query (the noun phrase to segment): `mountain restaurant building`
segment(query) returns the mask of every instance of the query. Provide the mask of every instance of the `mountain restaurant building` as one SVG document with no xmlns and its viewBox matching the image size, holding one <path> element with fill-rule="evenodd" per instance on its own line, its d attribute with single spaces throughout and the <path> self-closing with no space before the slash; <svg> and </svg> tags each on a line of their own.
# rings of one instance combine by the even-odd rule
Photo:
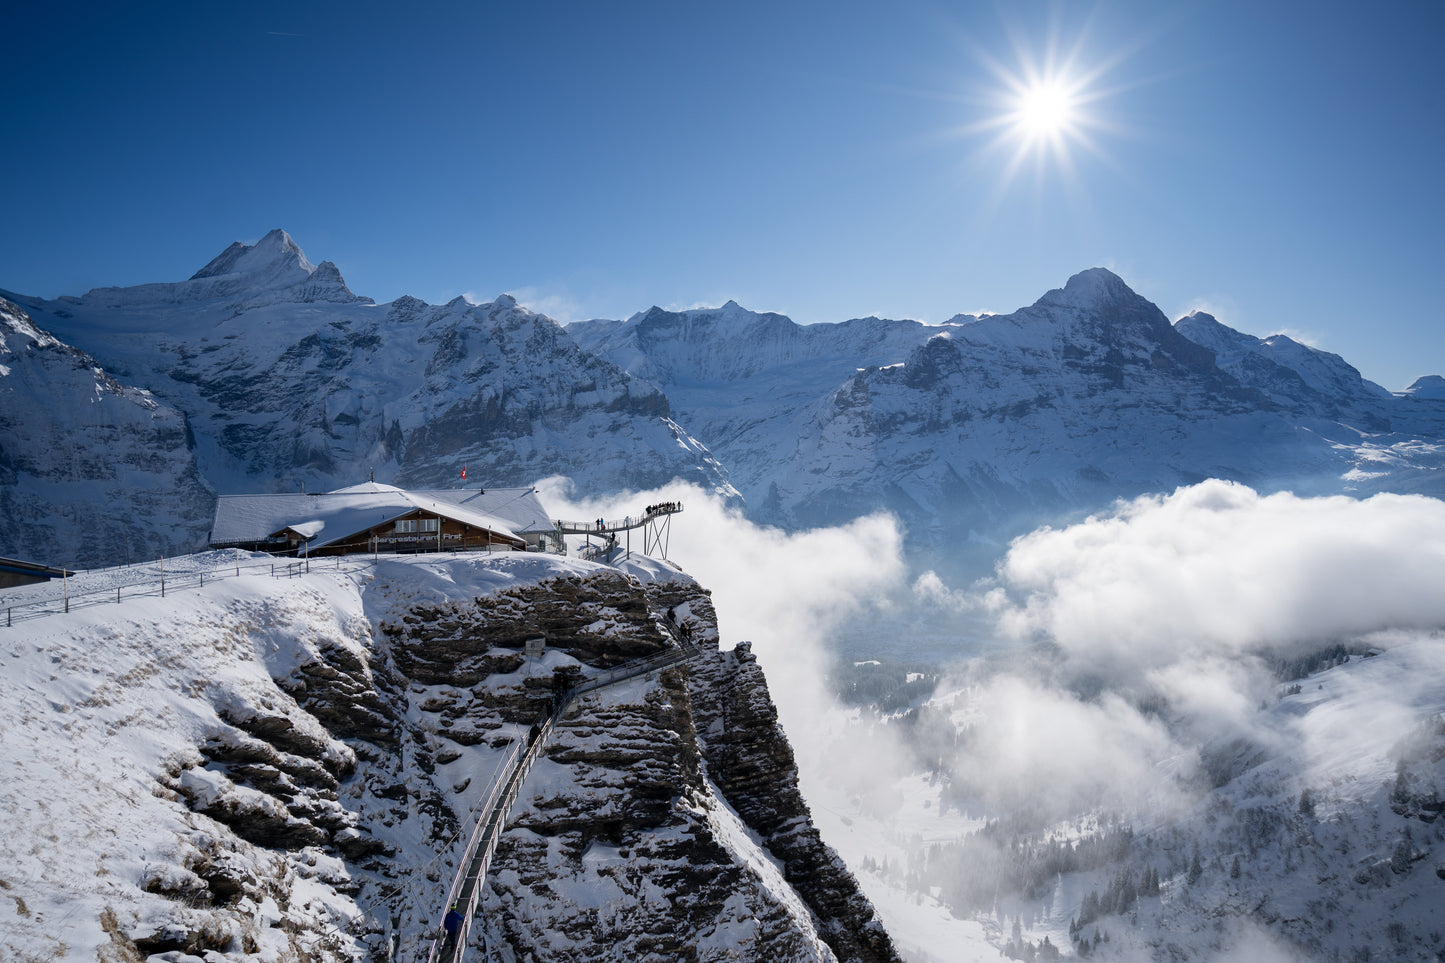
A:
<svg viewBox="0 0 1445 963">
<path fill-rule="evenodd" d="M 227 495 L 219 496 L 208 544 L 213 548 L 236 548 L 280 554 L 322 556 L 377 552 L 490 551 L 565 551 L 562 537 L 544 511 L 533 488 L 408 491 L 388 485 L 370 482 L 328 493 L 299 494 Z"/>
<path fill-rule="evenodd" d="M 0 558 L 0 588 L 5 588 L 33 584 L 58 578 L 73 576 L 74 572 L 33 562 L 8 558 Z"/>
</svg>

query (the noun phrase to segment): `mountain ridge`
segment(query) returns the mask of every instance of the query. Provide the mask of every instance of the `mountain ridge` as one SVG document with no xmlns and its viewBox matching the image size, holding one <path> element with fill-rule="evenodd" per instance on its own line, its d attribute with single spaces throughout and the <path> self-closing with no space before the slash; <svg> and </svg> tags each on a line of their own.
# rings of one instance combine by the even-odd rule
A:
<svg viewBox="0 0 1445 963">
<path fill-rule="evenodd" d="M 480 306 L 460 297 L 438 306 L 407 295 L 383 306 L 351 292 L 330 260 L 312 264 L 290 235 L 277 228 L 252 245 L 232 243 L 187 281 L 104 289 L 51 301 L 13 296 L 39 330 L 84 348 L 107 373 L 186 415 L 186 445 L 207 490 L 221 491 L 329 490 L 366 478 L 431 488 L 467 473 L 498 485 L 524 485 L 559 474 L 595 492 L 650 488 L 680 477 L 742 504 L 759 520 L 789 528 L 836 524 L 879 509 L 897 514 L 918 546 L 934 551 L 978 534 L 1000 541 L 1061 515 L 1102 508 L 1115 499 L 1220 477 L 1262 488 L 1365 493 L 1390 490 L 1445 494 L 1445 403 L 1426 378 L 1420 390 L 1394 395 L 1364 380 L 1343 359 L 1284 338 L 1254 339 L 1201 314 L 1174 322 L 1107 268 L 1088 268 L 1011 314 L 960 315 L 941 325 L 873 317 L 810 325 L 736 304 L 677 312 L 655 306 L 624 321 L 595 320 L 563 326 L 504 295 Z M 199 545 L 207 519 L 189 518 L 189 539 L 164 541 L 171 551 Z"/>
</svg>

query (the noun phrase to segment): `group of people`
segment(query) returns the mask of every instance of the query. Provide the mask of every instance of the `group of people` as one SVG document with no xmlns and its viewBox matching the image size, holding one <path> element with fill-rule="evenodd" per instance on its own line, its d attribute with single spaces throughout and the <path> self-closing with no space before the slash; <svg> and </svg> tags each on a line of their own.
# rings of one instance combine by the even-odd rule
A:
<svg viewBox="0 0 1445 963">
<path fill-rule="evenodd" d="M 677 616 L 675 607 L 669 607 L 666 613 L 667 621 L 676 627 L 683 640 L 690 642 L 692 641 L 692 624 L 690 620 L 680 622 Z"/>
<path fill-rule="evenodd" d="M 680 511 L 682 507 L 680 502 L 665 502 L 647 506 L 645 510 L 644 519 L 649 518 L 655 515 Z M 600 517 L 593 521 L 596 531 L 601 532 L 607 531 L 608 525 L 604 518 Z M 629 528 L 633 526 L 633 520 L 630 515 L 623 520 L 622 527 Z"/>
</svg>

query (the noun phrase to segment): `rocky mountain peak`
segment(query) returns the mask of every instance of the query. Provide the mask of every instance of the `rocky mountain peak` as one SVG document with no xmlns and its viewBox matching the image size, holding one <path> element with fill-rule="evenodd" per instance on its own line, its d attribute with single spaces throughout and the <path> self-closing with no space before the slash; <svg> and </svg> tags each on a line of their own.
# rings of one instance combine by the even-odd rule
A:
<svg viewBox="0 0 1445 963">
<path fill-rule="evenodd" d="M 1078 308 L 1098 308 L 1108 303 L 1141 298 L 1122 279 L 1107 269 L 1096 267 L 1078 273 L 1070 277 L 1063 288 L 1050 290 L 1035 303 L 1041 305 Z"/>
<path fill-rule="evenodd" d="M 253 245 L 247 245 L 239 241 L 233 243 L 192 276 L 191 280 L 233 275 L 286 276 L 293 283 L 310 276 L 316 269 L 309 261 L 301 249 L 286 231 L 278 228 L 269 232 Z"/>
<path fill-rule="evenodd" d="M 338 268 L 332 261 L 321 261 L 301 285 L 300 295 L 302 300 L 309 302 L 326 301 L 342 303 L 361 302 L 372 303 L 372 299 L 352 294 Z"/>
<path fill-rule="evenodd" d="M 1445 377 L 1438 375 L 1430 375 L 1419 378 L 1403 393 L 1413 398 L 1445 400 Z"/>
<path fill-rule="evenodd" d="M 8 300 L 0 297 L 0 357 L 14 350 L 7 345 L 7 335 L 11 333 L 20 335 L 24 342 L 28 342 L 43 346 L 59 345 L 58 341 L 47 333 L 36 327 L 30 318 L 19 306 Z"/>
</svg>

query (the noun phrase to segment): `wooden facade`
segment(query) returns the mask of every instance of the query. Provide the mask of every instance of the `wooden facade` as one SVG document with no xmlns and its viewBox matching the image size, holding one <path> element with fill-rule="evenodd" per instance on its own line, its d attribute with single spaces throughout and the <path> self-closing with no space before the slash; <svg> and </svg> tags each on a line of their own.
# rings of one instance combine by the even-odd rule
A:
<svg viewBox="0 0 1445 963">
<path fill-rule="evenodd" d="M 419 509 L 311 551 L 304 550 L 302 535 L 289 528 L 282 531 L 294 553 L 321 556 L 343 555 L 367 552 L 409 553 L 443 551 L 496 550 L 527 551 L 526 541 L 511 534 L 466 524 L 441 514 Z"/>
</svg>

